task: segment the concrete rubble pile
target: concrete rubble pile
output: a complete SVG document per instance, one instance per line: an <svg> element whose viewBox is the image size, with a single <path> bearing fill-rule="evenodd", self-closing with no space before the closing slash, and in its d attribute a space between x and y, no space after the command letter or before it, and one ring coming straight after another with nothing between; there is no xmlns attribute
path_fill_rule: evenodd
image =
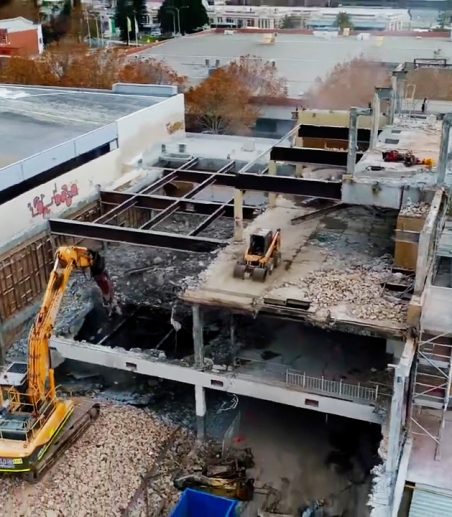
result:
<svg viewBox="0 0 452 517"><path fill-rule="evenodd" d="M384 296L381 284L388 278L388 272L374 271L357 267L343 270L329 269L312 272L295 284L303 290L303 298L310 301L313 310L328 309L345 303L351 306L351 311L353 315L361 319L380 320L390 320L403 323L406 317L406 305L391 295Z"/></svg>
<svg viewBox="0 0 452 517"><path fill-rule="evenodd" d="M64 455L37 484L28 484L25 480L9 477L0 477L0 496L1 506L0 515L31 517L84 516L121 516L139 486L143 475L148 472L159 461L167 462L172 467L177 460L180 449L186 437L181 434L167 457L163 453L159 459L160 452L174 428L163 423L147 411L124 405L102 404L100 416L78 441L67 450Z"/></svg>
<svg viewBox="0 0 452 517"><path fill-rule="evenodd" d="M415 204L408 202L400 211L400 215L409 217L422 218L426 217L430 209L431 204L423 202Z"/></svg>

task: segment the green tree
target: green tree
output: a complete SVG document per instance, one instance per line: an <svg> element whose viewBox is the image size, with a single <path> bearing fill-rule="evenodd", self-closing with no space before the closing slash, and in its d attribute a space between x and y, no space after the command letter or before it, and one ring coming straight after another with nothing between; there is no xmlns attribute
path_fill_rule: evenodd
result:
<svg viewBox="0 0 452 517"><path fill-rule="evenodd" d="M165 0L159 10L158 16L161 27L163 33L177 32L179 29L178 23L180 19L180 32L183 34L195 32L208 24L209 20L206 10L201 0Z"/></svg>
<svg viewBox="0 0 452 517"><path fill-rule="evenodd" d="M120 30L121 40L125 42L130 41L135 41L136 37L136 24L139 30L142 28L143 18L147 11L145 0L117 0L115 15L115 21L116 25Z"/></svg>
<svg viewBox="0 0 452 517"><path fill-rule="evenodd" d="M280 27L282 29L294 29L301 28L301 22L300 17L287 15L281 20Z"/></svg>
<svg viewBox="0 0 452 517"><path fill-rule="evenodd" d="M342 11L337 14L335 25L342 31L346 28L353 29L353 25L348 14L348 13Z"/></svg>

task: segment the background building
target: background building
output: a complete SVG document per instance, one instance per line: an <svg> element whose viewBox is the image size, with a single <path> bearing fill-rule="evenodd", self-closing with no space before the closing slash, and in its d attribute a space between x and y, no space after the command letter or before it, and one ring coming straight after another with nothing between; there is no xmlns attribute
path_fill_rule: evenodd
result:
<svg viewBox="0 0 452 517"><path fill-rule="evenodd" d="M25 56L36 55L42 53L44 49L41 24L34 24L33 22L22 17L0 20L0 56L12 56L16 55Z"/></svg>

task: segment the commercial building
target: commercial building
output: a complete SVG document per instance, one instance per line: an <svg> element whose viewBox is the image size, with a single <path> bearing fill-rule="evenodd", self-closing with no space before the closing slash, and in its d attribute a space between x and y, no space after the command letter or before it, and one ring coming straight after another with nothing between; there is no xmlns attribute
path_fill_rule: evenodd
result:
<svg viewBox="0 0 452 517"><path fill-rule="evenodd" d="M276 29L280 28L283 21L286 17L293 18L291 28L305 28L317 30L337 30L336 19L339 12L347 12L355 30L370 31L395 31L409 29L411 17L408 10L403 9L364 8L347 6L336 8L301 7L242 6L214 5L207 8L211 27L230 28L245 28Z"/></svg>
<svg viewBox="0 0 452 517"><path fill-rule="evenodd" d="M0 20L0 56L34 56L42 53L44 48L41 24L34 24L33 22L22 17Z"/></svg>

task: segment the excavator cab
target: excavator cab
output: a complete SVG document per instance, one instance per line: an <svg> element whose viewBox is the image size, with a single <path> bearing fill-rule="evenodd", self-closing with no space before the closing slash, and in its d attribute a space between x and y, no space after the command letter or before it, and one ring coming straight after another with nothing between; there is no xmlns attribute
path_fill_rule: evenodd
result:
<svg viewBox="0 0 452 517"><path fill-rule="evenodd" d="M250 236L250 244L242 259L237 262L233 272L233 277L244 279L247 274L254 280L261 281L265 281L268 275L271 274L274 268L278 267L281 260L280 245L280 230L259 229Z"/></svg>

